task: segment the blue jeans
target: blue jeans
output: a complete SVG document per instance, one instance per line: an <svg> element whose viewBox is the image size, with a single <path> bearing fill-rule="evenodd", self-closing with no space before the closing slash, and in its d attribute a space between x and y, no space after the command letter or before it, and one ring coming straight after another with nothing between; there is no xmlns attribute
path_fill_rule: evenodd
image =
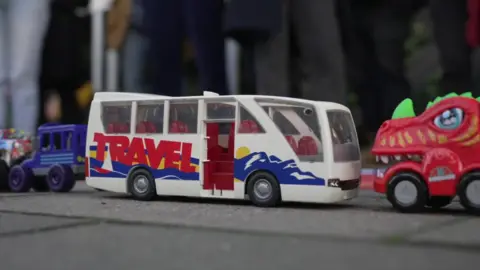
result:
<svg viewBox="0 0 480 270"><path fill-rule="evenodd" d="M38 107L39 89L38 84L40 63L43 39L48 25L50 6L50 0L0 0L0 127L5 127L8 106L8 102L13 111L13 118L12 127L23 130L30 133L35 134L38 111Z"/></svg>
<svg viewBox="0 0 480 270"><path fill-rule="evenodd" d="M146 51L148 47L148 42L145 36L133 29L129 29L126 38L123 49L121 70L122 74L123 86L124 91L129 92L149 92L146 88L145 77L145 63Z"/></svg>

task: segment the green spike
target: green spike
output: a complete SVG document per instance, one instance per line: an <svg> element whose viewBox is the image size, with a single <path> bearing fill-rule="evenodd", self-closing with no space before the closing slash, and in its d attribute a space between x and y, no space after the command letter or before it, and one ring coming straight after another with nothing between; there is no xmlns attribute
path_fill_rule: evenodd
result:
<svg viewBox="0 0 480 270"><path fill-rule="evenodd" d="M456 97L459 95L453 92L451 93L450 93L444 96L443 99L447 98Z"/></svg>
<svg viewBox="0 0 480 270"><path fill-rule="evenodd" d="M466 92L460 95L462 97L473 98L473 96L471 92Z"/></svg>
<svg viewBox="0 0 480 270"><path fill-rule="evenodd" d="M479 97L475 99L478 100L476 101L480 102L480 97Z"/></svg>
<svg viewBox="0 0 480 270"><path fill-rule="evenodd" d="M441 97L436 97L433 102L433 104L440 102L440 101L444 99Z"/></svg>
<svg viewBox="0 0 480 270"><path fill-rule="evenodd" d="M429 102L428 103L426 107L426 109L430 108L433 104L433 102L431 101Z"/></svg>
<svg viewBox="0 0 480 270"><path fill-rule="evenodd" d="M396 108L393 113L392 118L392 119L407 118L411 117L415 117L415 114L413 105L413 101L409 98L405 99L396 107Z"/></svg>

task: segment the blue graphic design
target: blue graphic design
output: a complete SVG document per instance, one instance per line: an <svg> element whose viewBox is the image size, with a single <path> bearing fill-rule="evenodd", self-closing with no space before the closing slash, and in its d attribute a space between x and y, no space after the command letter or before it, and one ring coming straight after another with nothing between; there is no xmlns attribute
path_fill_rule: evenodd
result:
<svg viewBox="0 0 480 270"><path fill-rule="evenodd" d="M161 166L156 169L143 165L129 165L116 161L111 161L111 171L103 167L106 160L99 160L91 156L96 156L96 147L90 147L90 156L89 160L90 164L90 176L95 177L125 178L133 167L142 166L148 169L152 174L155 179L168 180L178 180L195 181L199 181L199 174L198 170L195 172L183 172L176 168L164 168ZM191 158L190 163L194 166L198 166L199 160L195 158Z"/></svg>
<svg viewBox="0 0 480 270"><path fill-rule="evenodd" d="M298 168L296 162L292 159L284 161L273 155L268 155L264 152L253 152L242 158L235 160L234 172L235 178L244 181L251 172L259 170L265 170L273 173L281 184L298 185L308 185L325 186L325 179L315 176L312 172L305 172Z"/></svg>

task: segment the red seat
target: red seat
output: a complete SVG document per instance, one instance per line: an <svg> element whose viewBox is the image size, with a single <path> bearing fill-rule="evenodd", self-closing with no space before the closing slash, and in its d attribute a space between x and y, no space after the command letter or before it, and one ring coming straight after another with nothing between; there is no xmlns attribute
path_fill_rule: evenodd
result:
<svg viewBox="0 0 480 270"><path fill-rule="evenodd" d="M169 132L174 133L188 133L188 128L186 124L180 121L174 121L170 124L170 128Z"/></svg>
<svg viewBox="0 0 480 270"><path fill-rule="evenodd" d="M156 128L154 124L150 122L146 121L141 121L143 122L139 122L136 127L136 133L156 133Z"/></svg>
<svg viewBox="0 0 480 270"><path fill-rule="evenodd" d="M148 133L147 127L144 122L139 122L136 126L136 133L140 133L140 134L144 133Z"/></svg>
<svg viewBox="0 0 480 270"><path fill-rule="evenodd" d="M240 123L239 132L240 133L259 133L260 131L260 130L256 122L252 120L244 120Z"/></svg>
<svg viewBox="0 0 480 270"><path fill-rule="evenodd" d="M312 136L305 136L301 138L298 143L298 154L301 155L317 155L318 153L318 148L316 143Z"/></svg>
<svg viewBox="0 0 480 270"><path fill-rule="evenodd" d="M295 152L299 151L298 150L298 146L296 141L294 137L289 135L285 136L285 137L287 141L290 145L294 151Z"/></svg>
<svg viewBox="0 0 480 270"><path fill-rule="evenodd" d="M151 133L155 133L157 132L155 124L151 123L153 122L145 121L144 124L146 125L147 131L147 132Z"/></svg>
<svg viewBox="0 0 480 270"><path fill-rule="evenodd" d="M117 126L117 133L129 133L129 129L130 125L126 123L118 123Z"/></svg>
<svg viewBox="0 0 480 270"><path fill-rule="evenodd" d="M110 123L107 128L107 133L115 133L115 125L114 123Z"/></svg>

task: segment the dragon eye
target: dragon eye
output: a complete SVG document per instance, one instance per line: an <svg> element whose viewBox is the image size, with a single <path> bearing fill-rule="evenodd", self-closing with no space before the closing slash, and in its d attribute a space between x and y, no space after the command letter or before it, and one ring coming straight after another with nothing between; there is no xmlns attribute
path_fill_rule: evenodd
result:
<svg viewBox="0 0 480 270"><path fill-rule="evenodd" d="M434 119L434 123L438 128L450 130L459 127L463 120L463 118L464 114L462 109L458 108L452 108L454 109L450 109L446 110L439 115Z"/></svg>

